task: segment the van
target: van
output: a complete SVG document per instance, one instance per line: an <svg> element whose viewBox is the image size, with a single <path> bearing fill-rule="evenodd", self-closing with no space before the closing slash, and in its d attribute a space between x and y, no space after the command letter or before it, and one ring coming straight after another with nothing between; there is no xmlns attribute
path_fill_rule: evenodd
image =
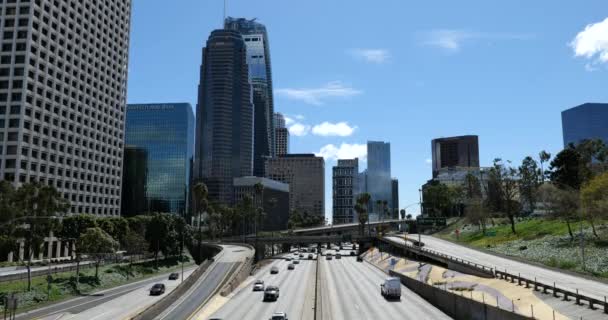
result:
<svg viewBox="0 0 608 320"><path fill-rule="evenodd" d="M401 293L401 286L400 279L395 277L390 277L385 279L384 283L380 284L381 290L381 295L386 298L389 299L389 298L400 299Z"/></svg>

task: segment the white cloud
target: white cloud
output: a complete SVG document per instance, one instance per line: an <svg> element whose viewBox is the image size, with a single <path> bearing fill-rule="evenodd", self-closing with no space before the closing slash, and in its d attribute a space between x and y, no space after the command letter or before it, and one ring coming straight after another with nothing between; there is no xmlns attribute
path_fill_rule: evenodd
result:
<svg viewBox="0 0 608 320"><path fill-rule="evenodd" d="M290 126L291 124L295 123L295 120L292 118L284 115L285 122L286 126Z"/></svg>
<svg viewBox="0 0 608 320"><path fill-rule="evenodd" d="M367 154L367 144L353 144L343 143L338 147L332 144L324 145L316 155L324 158L328 160L347 159L358 158L365 161Z"/></svg>
<svg viewBox="0 0 608 320"><path fill-rule="evenodd" d="M533 38L534 36L530 34L493 33L486 33L455 29L438 29L423 33L423 39L422 44L430 46L438 47L450 52L457 52L461 49L464 42L469 40L482 39L495 39L518 40L527 40Z"/></svg>
<svg viewBox="0 0 608 320"><path fill-rule="evenodd" d="M343 137L352 135L357 128L356 126L351 126L346 122L331 123L329 122L323 122L323 123L316 125L312 128L312 134L319 136L339 136Z"/></svg>
<svg viewBox="0 0 608 320"><path fill-rule="evenodd" d="M592 60L592 62L584 67L589 71L595 70L594 65L604 63L608 63L608 18L603 20L603 21L587 25L584 30L578 33L575 38L571 41L570 45L573 49L576 57L583 57Z"/></svg>
<svg viewBox="0 0 608 320"><path fill-rule="evenodd" d="M294 116L296 119L300 120L304 120L305 118L303 115L299 114L298 114Z"/></svg>
<svg viewBox="0 0 608 320"><path fill-rule="evenodd" d="M432 160L430 158L426 158L428 159L425 159L425 163L428 164L432 164Z"/></svg>
<svg viewBox="0 0 608 320"><path fill-rule="evenodd" d="M333 82L330 82L323 86L318 88L283 88L275 90L276 93L291 99L304 101L306 103L314 105L323 105L326 98L349 98L361 94L361 91L345 85L338 81Z"/></svg>
<svg viewBox="0 0 608 320"><path fill-rule="evenodd" d="M361 60L372 63L381 64L387 62L390 58L390 54L388 50L384 49L363 49L359 48L355 49L349 50L349 53L354 57Z"/></svg>
<svg viewBox="0 0 608 320"><path fill-rule="evenodd" d="M311 129L309 125L307 125L300 123L295 123L288 127L288 129L290 134L296 136L305 136L309 133L310 129Z"/></svg>

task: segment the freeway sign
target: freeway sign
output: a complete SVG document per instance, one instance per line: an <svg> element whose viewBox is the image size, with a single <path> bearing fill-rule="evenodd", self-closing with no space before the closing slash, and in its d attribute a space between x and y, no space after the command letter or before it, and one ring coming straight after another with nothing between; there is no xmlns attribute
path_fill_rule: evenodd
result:
<svg viewBox="0 0 608 320"><path fill-rule="evenodd" d="M445 226L446 224L446 218L444 217L427 217L421 218L423 217L417 217L417 224L421 225L438 226Z"/></svg>

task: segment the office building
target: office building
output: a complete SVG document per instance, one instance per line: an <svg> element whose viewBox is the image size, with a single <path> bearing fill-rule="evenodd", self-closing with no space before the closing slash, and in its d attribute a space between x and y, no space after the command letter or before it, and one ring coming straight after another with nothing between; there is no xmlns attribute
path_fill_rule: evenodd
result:
<svg viewBox="0 0 608 320"><path fill-rule="evenodd" d="M254 115L254 150L253 155L254 159L253 172L255 176L264 177L264 163L265 159L274 155L275 146L274 119L274 112L272 78L270 54L268 34L265 26L254 19L249 20L244 18L237 18L229 17L225 19L225 29L238 31L242 36L245 43L248 69L253 93Z"/></svg>
<svg viewBox="0 0 608 320"><path fill-rule="evenodd" d="M201 67L198 100L196 112L196 129L195 162L194 172L196 180L202 180L208 187L210 201L228 205L233 203L233 179L237 177L251 176L253 172L253 108L251 88L247 63L247 52L244 40L239 31L227 30L215 30L211 34L203 51L203 62Z"/></svg>
<svg viewBox="0 0 608 320"><path fill-rule="evenodd" d="M390 214L393 219L398 219L399 217L399 186L398 179L394 178L393 178L391 182L392 182L392 197L391 195L392 201Z"/></svg>
<svg viewBox="0 0 608 320"><path fill-rule="evenodd" d="M289 131L286 127L286 122L284 116L280 113L274 113L274 122L275 128L274 126L275 136L275 156L283 155L289 153Z"/></svg>
<svg viewBox="0 0 608 320"><path fill-rule="evenodd" d="M458 167L470 167L479 168L479 151L478 136L474 135L467 135L465 136L461 136L441 138L432 140L432 163L433 177L435 177L441 168Z"/></svg>
<svg viewBox="0 0 608 320"><path fill-rule="evenodd" d="M366 178L366 190L371 196L371 200L369 206L369 212L381 216L383 208L379 208L376 203L378 200L382 201L386 201L389 211L392 204L392 189L391 174L390 143L386 142L381 142L369 141L367 144L367 152L368 164Z"/></svg>
<svg viewBox="0 0 608 320"><path fill-rule="evenodd" d="M194 116L191 105L187 103L168 103L164 104L131 104L127 106L125 134L125 164L123 178L122 216L131 216L144 213L157 212L175 213L184 216L190 213L189 196L190 198L191 169L194 153Z"/></svg>
<svg viewBox="0 0 608 320"><path fill-rule="evenodd" d="M281 113L274 113L274 127L277 128L286 128L286 120L283 114Z"/></svg>
<svg viewBox="0 0 608 320"><path fill-rule="evenodd" d="M358 158L354 159L339 159L336 166L332 167L333 191L332 189L333 199L332 211L333 215L332 224L339 224L356 222L357 214L354 209L358 188Z"/></svg>
<svg viewBox="0 0 608 320"><path fill-rule="evenodd" d="M575 145L584 140L600 139L606 144L608 144L608 103L586 103L561 112L564 148L571 143Z"/></svg>
<svg viewBox="0 0 608 320"><path fill-rule="evenodd" d="M325 187L324 183L325 173L324 159L313 154L288 154L266 160L266 172L267 178L285 183L289 185L290 202L290 211L296 210L301 214L306 214L324 216L324 193Z"/></svg>
<svg viewBox="0 0 608 320"><path fill-rule="evenodd" d="M87 1L66 0L58 1L21 1L2 1L0 33L2 44L0 55L0 179L12 182L15 186L34 181L53 186L72 204L68 213L86 213L100 215L119 215L123 158L124 118L125 114L131 6L131 0L98 1L93 4Z"/></svg>
<svg viewBox="0 0 608 320"><path fill-rule="evenodd" d="M258 227L258 231L273 231L286 230L290 212L289 203L289 185L281 182L265 178L257 177L243 177L234 179L234 193L235 205L242 201L243 197L246 195L250 195L256 208L262 202L262 207L266 215L262 222ZM262 198L258 199L255 191L255 185L259 183L263 186Z"/></svg>

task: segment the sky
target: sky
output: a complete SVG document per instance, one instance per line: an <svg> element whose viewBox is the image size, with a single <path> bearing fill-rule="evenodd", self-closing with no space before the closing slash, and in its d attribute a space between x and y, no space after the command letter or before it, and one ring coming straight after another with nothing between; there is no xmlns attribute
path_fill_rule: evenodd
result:
<svg viewBox="0 0 608 320"><path fill-rule="evenodd" d="M338 158L360 157L364 169L367 140L391 142L392 175L399 179L400 207L415 215L419 212L419 189L431 176L431 140L440 137L474 134L479 136L481 166L489 166L496 157L518 164L528 155L537 158L541 149L555 154L562 148L561 111L586 102L608 102L608 15L605 0L569 1L539 0L488 1L484 0L451 1L353 0L227 0L228 16L254 18L266 25L269 33L276 112L286 114L291 134L290 153L314 153L325 157L326 218L331 219L331 168ZM196 106L202 49L211 31L222 27L223 0L180 0L170 5L160 0L133 0L128 91L128 103L187 102Z"/></svg>

